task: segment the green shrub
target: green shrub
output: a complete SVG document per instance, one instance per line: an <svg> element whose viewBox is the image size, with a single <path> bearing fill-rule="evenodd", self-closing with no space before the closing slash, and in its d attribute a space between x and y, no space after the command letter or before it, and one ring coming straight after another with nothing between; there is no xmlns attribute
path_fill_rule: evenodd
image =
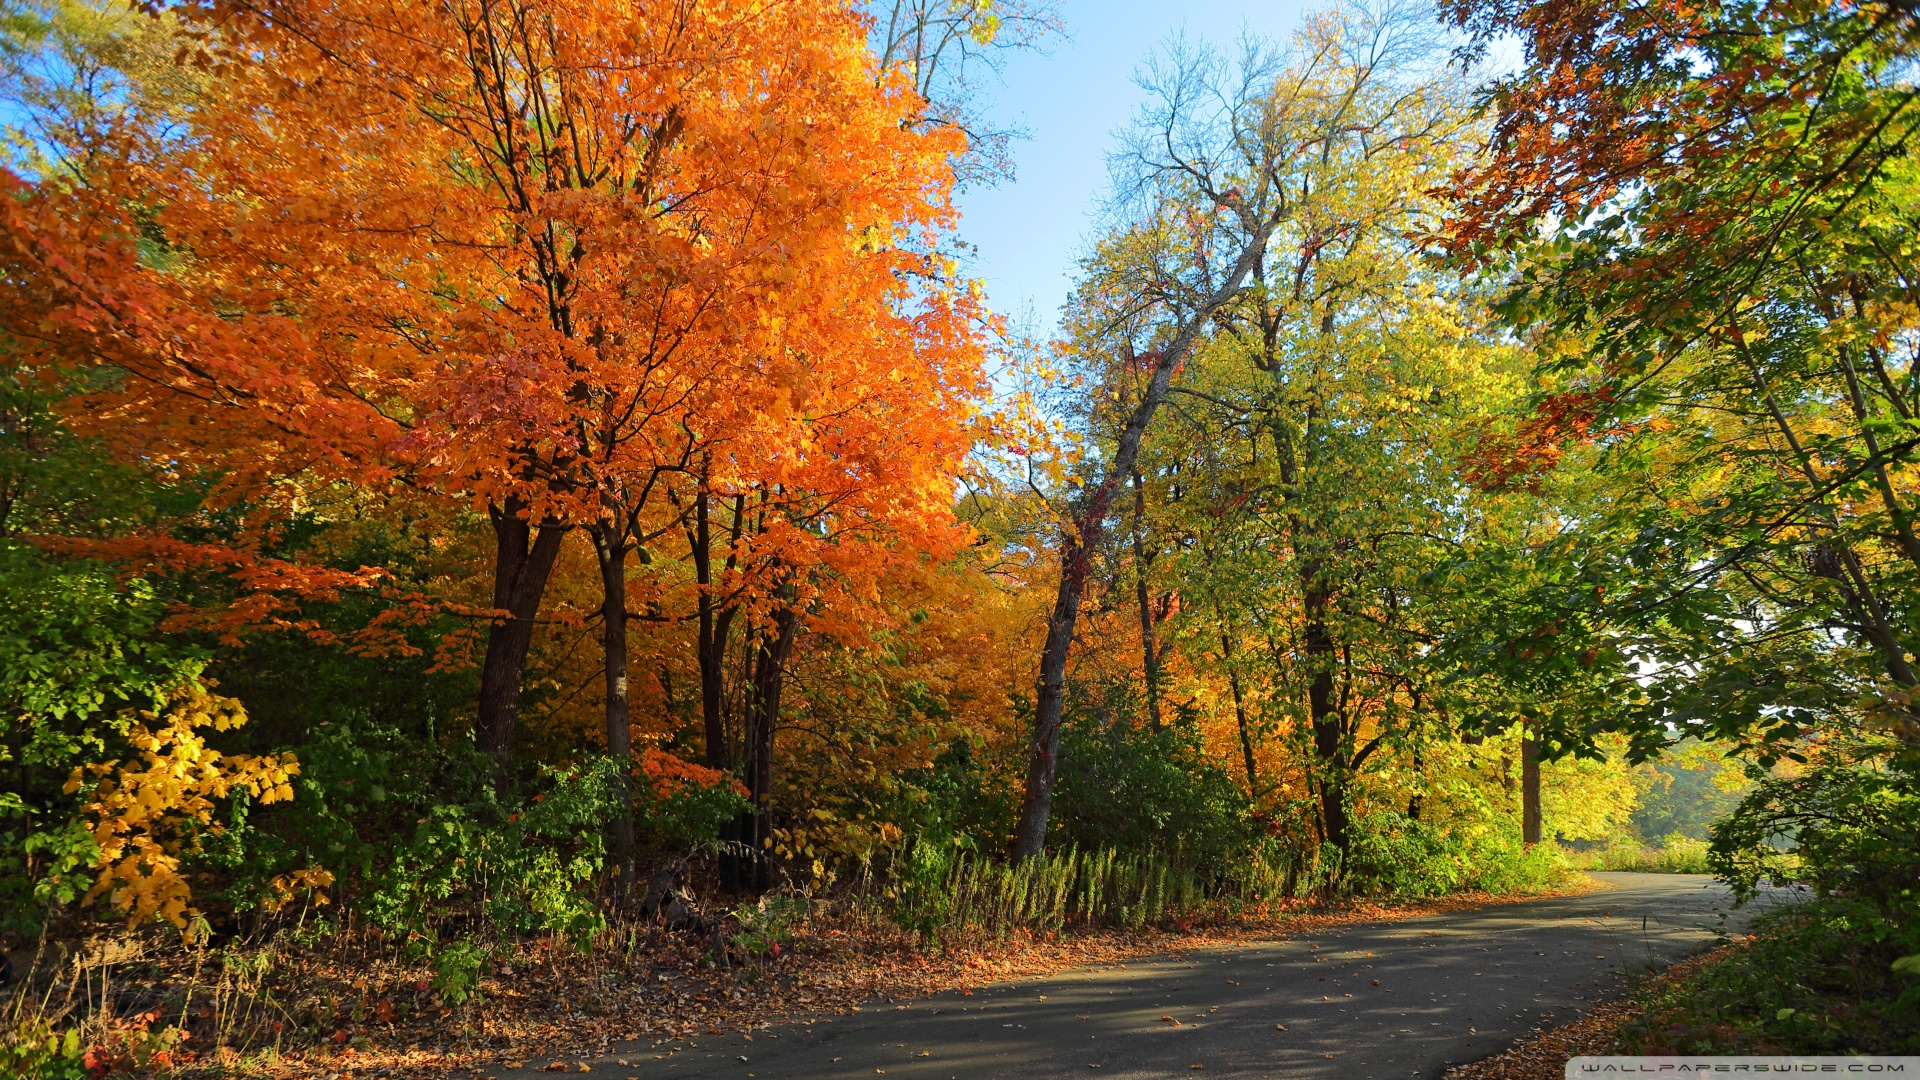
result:
<svg viewBox="0 0 1920 1080"><path fill-rule="evenodd" d="M1878 914L1861 901L1831 896L1761 915L1753 924L1754 940L1663 993L1623 1031L1619 1051L1633 1053L1683 1053L1912 1054L1920 1049L1920 979L1893 971L1884 951L1863 947L1862 928L1873 924Z"/></svg>
<svg viewBox="0 0 1920 1080"><path fill-rule="evenodd" d="M1171 854L1191 866L1220 870L1249 851L1257 840L1249 802L1237 781L1203 754L1197 733L1184 725L1171 725L1155 733L1124 718L1109 722L1095 715L1072 717L1064 728L1054 795L1050 845L1084 850Z"/></svg>
<svg viewBox="0 0 1920 1080"><path fill-rule="evenodd" d="M17 1077L23 1080L92 1080L90 1048L83 1042L77 1028L59 1032L43 1022L23 1022L0 1032L0 1076Z"/></svg>
<svg viewBox="0 0 1920 1080"><path fill-rule="evenodd" d="M583 943L605 925L587 886L596 879L605 862L603 830L615 807L613 778L619 765L604 758L590 766L548 772L550 786L519 809L502 815L486 802L432 806L375 876L361 907L376 924L392 930L414 931L455 914L484 919L491 927L511 933L558 932Z"/></svg>
<svg viewBox="0 0 1920 1080"><path fill-rule="evenodd" d="M1425 897L1450 891L1460 886L1466 866L1449 832L1393 812L1379 812L1353 821L1352 836L1342 875L1344 888L1350 892L1409 898Z"/></svg>
<svg viewBox="0 0 1920 1080"><path fill-rule="evenodd" d="M435 973L430 985L448 1004L459 1005L476 996L480 972L487 955L486 950L472 942L456 941L439 949L432 960Z"/></svg>
<svg viewBox="0 0 1920 1080"><path fill-rule="evenodd" d="M1876 910L1874 936L1885 939L1910 933L1920 912L1920 898L1914 891L1920 880L1920 785L1910 768L1871 762L1823 765L1791 778L1770 777L1758 784L1729 818L1714 828L1709 859L1714 871L1727 879L1741 899L1750 898L1764 881L1803 883L1820 895L1853 898Z"/></svg>
<svg viewBox="0 0 1920 1080"><path fill-rule="evenodd" d="M1538 892L1564 880L1570 866L1556 844L1524 845L1516 829L1495 827L1472 830L1434 826L1391 811L1379 811L1357 820L1346 866L1344 886L1351 893L1412 899L1436 896L1461 889L1475 889L1498 894Z"/></svg>
<svg viewBox="0 0 1920 1080"><path fill-rule="evenodd" d="M1733 886L1738 901L1750 900L1763 882L1808 885L1818 899L1809 909L1807 929L1794 939L1809 946L1845 951L1853 964L1881 976L1899 977L1892 965L1920 953L1920 786L1910 761L1895 760L1820 765L1797 777L1764 779L1715 831L1708 858L1715 871ZM1911 1007L1920 1006L1920 979L1899 983L1898 999Z"/></svg>
<svg viewBox="0 0 1920 1080"><path fill-rule="evenodd" d="M742 905L731 912L740 929L730 938L733 944L752 955L759 956L778 952L780 946L788 942L809 911L807 898L795 896L767 896L749 904Z"/></svg>
<svg viewBox="0 0 1920 1080"><path fill-rule="evenodd" d="M75 903L91 884L92 838L73 823L88 792L63 790L72 772L82 764L131 757L129 709L160 707L168 691L201 675L205 655L157 632L168 605L149 582L136 578L119 581L110 569L97 563L53 561L11 541L0 539L0 932L36 933L47 907Z"/></svg>
<svg viewBox="0 0 1920 1080"><path fill-rule="evenodd" d="M1631 839L1617 840L1598 847L1573 853L1569 859L1571 864L1585 870L1662 873L1705 874L1713 872L1709 857L1709 843L1672 832L1655 848Z"/></svg>
<svg viewBox="0 0 1920 1080"><path fill-rule="evenodd" d="M1565 880L1571 869L1564 853L1557 844L1544 842L1526 846L1515 829L1491 829L1476 837L1466 845L1463 857L1466 868L1461 881L1465 887L1501 895L1533 893L1551 888Z"/></svg>

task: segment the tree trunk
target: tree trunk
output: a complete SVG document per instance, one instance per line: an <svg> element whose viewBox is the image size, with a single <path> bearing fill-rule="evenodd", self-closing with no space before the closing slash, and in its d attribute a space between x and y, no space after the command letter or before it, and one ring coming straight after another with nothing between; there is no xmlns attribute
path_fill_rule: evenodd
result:
<svg viewBox="0 0 1920 1080"><path fill-rule="evenodd" d="M1138 605L1147 702L1150 729L1158 733L1163 727L1160 698L1160 671L1148 578L1150 560L1146 551L1144 532L1146 509L1143 479L1137 469L1130 472L1134 496L1134 512L1131 534L1136 582L1136 597Z"/></svg>
<svg viewBox="0 0 1920 1080"><path fill-rule="evenodd" d="M1523 842L1529 846L1539 843L1542 838L1542 815L1541 806L1539 746L1538 740L1529 732L1523 736L1521 748L1522 764L1522 812Z"/></svg>
<svg viewBox="0 0 1920 1080"><path fill-rule="evenodd" d="M503 787L511 782L518 704L523 673L538 610L567 529L563 526L543 523L536 531L525 517L525 505L510 499L505 505L488 508L496 539L495 580L493 606L509 613L489 626L487 652L482 671L476 725L479 746L496 761L496 782Z"/></svg>
<svg viewBox="0 0 1920 1080"><path fill-rule="evenodd" d="M737 762L728 739L725 688L725 667L731 628L738 609L732 603L721 605L715 598L716 575L712 557L711 493L708 488L708 467L703 463L688 540L698 588L696 657L700 676L701 707L705 739L706 766L730 773ZM720 832L721 850L719 865L722 890L735 893L740 889L738 852L744 840L738 820L723 823ZM743 520L743 499L734 498L733 519L726 533L728 556L723 569L733 566L734 542L738 540Z"/></svg>
<svg viewBox="0 0 1920 1080"><path fill-rule="evenodd" d="M1216 311L1235 297L1261 258L1270 224L1240 254L1230 274L1173 336L1167 348L1157 355L1146 389L1117 438L1111 463L1098 483L1091 487L1063 532L1060 579L1036 678L1036 710L1022 809L1011 852L1017 858L1028 858L1043 851L1049 818L1064 707L1066 666L1089 571L1090 556L1104 535L1107 519L1119 481L1134 471L1144 433L1167 394L1173 374Z"/></svg>
<svg viewBox="0 0 1920 1080"><path fill-rule="evenodd" d="M1422 806L1422 797L1417 788L1415 793L1409 797L1406 815L1410 821L1418 822L1421 818ZM1412 766L1419 783L1424 783L1424 764L1419 742L1416 740L1412 755Z"/></svg>
<svg viewBox="0 0 1920 1080"><path fill-rule="evenodd" d="M626 529L610 521L600 521L591 527L603 586L603 634L606 738L608 754L616 763L614 797L619 808L609 827L617 896L630 896L634 881L634 824L628 778L632 756L628 668L625 563L628 550Z"/></svg>
<svg viewBox="0 0 1920 1080"><path fill-rule="evenodd" d="M1348 773L1344 718L1334 698L1333 666L1337 650L1326 620L1326 610L1331 598L1317 583L1319 567L1310 561L1304 569L1305 653L1312 675L1308 686L1310 726L1313 734L1317 769L1321 773L1320 808L1323 839L1344 854L1349 842Z"/></svg>
<svg viewBox="0 0 1920 1080"><path fill-rule="evenodd" d="M747 781L752 807L739 823L740 839L746 850L740 873L741 884L762 892L771 886L766 852L770 831L769 803L771 787L773 749L786 667L796 637L797 613L783 604L773 615L773 635L770 640L763 638L756 653L753 681L753 702L748 716L747 749Z"/></svg>
<svg viewBox="0 0 1920 1080"><path fill-rule="evenodd" d="M697 584L700 590L697 602L698 623L696 653L701 685L701 706L704 729L706 766L724 771L730 770L734 763L726 739L724 708L724 662L735 608L717 606L712 591L714 579L711 555L710 499L705 489L704 485L696 496L692 549Z"/></svg>
<svg viewBox="0 0 1920 1080"><path fill-rule="evenodd" d="M1223 626L1220 632L1223 660L1226 664L1229 684L1234 706L1248 784L1249 799L1257 798L1259 792L1254 748L1245 706L1243 692L1233 660L1232 640L1228 630Z"/></svg>

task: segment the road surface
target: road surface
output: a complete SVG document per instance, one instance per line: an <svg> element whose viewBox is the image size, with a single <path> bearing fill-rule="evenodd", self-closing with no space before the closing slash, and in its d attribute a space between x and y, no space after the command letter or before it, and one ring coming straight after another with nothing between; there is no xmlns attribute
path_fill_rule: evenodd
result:
<svg viewBox="0 0 1920 1080"><path fill-rule="evenodd" d="M1114 1077L1130 1080L1184 1076L1433 1080L1454 1064L1486 1058L1540 1026L1567 1022L1593 1002L1619 994L1632 974L1671 963L1710 945L1721 932L1742 926L1752 910L1732 911L1724 888L1704 876L1602 873L1607 891L1485 907L1388 923L1344 927L1282 940L1186 952L920 999L900 1007L881 1001L859 1013L775 1025L746 1040L739 1033L661 1045L616 1043L611 1054L587 1060L594 1076L656 1080L970 1080ZM487 1070L493 1076L526 1080L545 1075L531 1061L524 1070Z"/></svg>

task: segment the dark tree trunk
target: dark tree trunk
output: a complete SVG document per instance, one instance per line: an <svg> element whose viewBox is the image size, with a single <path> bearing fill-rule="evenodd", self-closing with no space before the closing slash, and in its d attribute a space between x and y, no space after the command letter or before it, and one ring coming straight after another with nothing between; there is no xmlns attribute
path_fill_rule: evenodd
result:
<svg viewBox="0 0 1920 1080"><path fill-rule="evenodd" d="M718 604L713 594L714 578L711 554L710 498L703 486L697 495L691 548L699 594L697 605L698 621L696 651L701 687L701 706L704 729L706 766L724 771L730 770L734 763L726 737L724 707L725 657L735 608Z"/></svg>
<svg viewBox="0 0 1920 1080"><path fill-rule="evenodd" d="M1322 837L1344 854L1349 841L1348 787L1348 750L1343 713L1335 699L1333 668L1338 651L1327 623L1327 609L1331 599L1319 582L1320 573L1317 565L1311 562L1304 568L1305 652L1311 675L1308 689L1310 726L1313 733L1317 770L1320 774L1319 793Z"/></svg>
<svg viewBox="0 0 1920 1080"><path fill-rule="evenodd" d="M1542 841L1541 781L1538 740L1529 733L1523 738L1521 746L1522 770L1522 812L1523 842L1530 846Z"/></svg>
<svg viewBox="0 0 1920 1080"><path fill-rule="evenodd" d="M1051 795L1056 768L1064 703L1066 661L1074 633L1087 570L1085 550L1075 538L1063 540L1062 576L1049 622L1036 689L1036 715L1021 815L1014 841L1013 854L1020 859L1037 855L1043 850L1050 813Z"/></svg>
<svg viewBox="0 0 1920 1080"><path fill-rule="evenodd" d="M1422 797L1417 788L1415 793L1409 799L1406 815L1411 821L1417 822L1421 819L1422 803ZM1419 742L1416 739L1412 755L1412 762L1413 770L1420 783L1424 783L1424 764Z"/></svg>
<svg viewBox="0 0 1920 1080"><path fill-rule="evenodd" d="M628 778L631 761L631 726L628 669L625 563L628 549L626 528L604 520L591 527L603 586L603 633L606 735L608 754L617 764L614 796L619 809L609 827L617 894L623 898L631 894L634 881L634 824Z"/></svg>
<svg viewBox="0 0 1920 1080"><path fill-rule="evenodd" d="M739 883L760 892L770 887L770 869L766 854L770 830L769 804L772 774L772 757L786 666L796 638L797 616L793 609L783 605L773 614L773 633L770 639L763 638L756 650L752 701L747 720L747 784L752 807L737 824L745 851L739 873Z"/></svg>
<svg viewBox="0 0 1920 1080"><path fill-rule="evenodd" d="M688 538L698 587L696 657L699 671L706 765L723 772L732 772L737 760L728 738L725 689L727 652L737 608L732 603L723 603L714 595L718 583L712 557L713 530L711 518L712 496L707 486L708 470L703 464ZM720 830L721 851L719 862L721 886L728 893L741 889L739 852L746 841L738 820L724 823ZM743 519L743 499L735 497L732 521L725 535L729 555L722 568L732 567L734 543L739 537Z"/></svg>
<svg viewBox="0 0 1920 1080"><path fill-rule="evenodd" d="M540 603L567 530L563 525L543 524L535 530L524 516L526 507L512 499L504 506L490 507L489 513L496 538L495 580L493 606L508 613L490 624L486 656L482 670L476 725L479 746L496 761L497 782L504 786L511 781L519 695L526 660Z"/></svg>

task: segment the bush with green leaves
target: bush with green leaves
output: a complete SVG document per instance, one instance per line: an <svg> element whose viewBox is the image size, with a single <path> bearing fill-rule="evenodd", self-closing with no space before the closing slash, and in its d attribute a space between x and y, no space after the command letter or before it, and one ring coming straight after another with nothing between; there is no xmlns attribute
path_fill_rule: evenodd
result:
<svg viewBox="0 0 1920 1080"><path fill-rule="evenodd" d="M1912 1054L1920 1051L1920 977L1898 971L1884 961L1885 951L1864 946L1859 930L1877 917L1868 904L1832 896L1766 912L1749 925L1752 937L1691 977L1661 991L1621 1034L1618 1053L1675 1053Z"/></svg>
<svg viewBox="0 0 1920 1080"><path fill-rule="evenodd" d="M1848 963L1880 975L1897 973L1893 966L1920 954L1920 781L1913 762L1895 756L1821 764L1798 775L1762 779L1730 817L1715 827L1708 857L1715 873L1730 883L1741 902L1752 899L1764 883L1806 885L1816 898L1791 940L1814 955L1846 955ZM1920 1007L1920 977L1890 984L1909 1007Z"/></svg>
<svg viewBox="0 0 1920 1080"><path fill-rule="evenodd" d="M736 784L727 779L717 783L683 782L671 785L664 791L651 789L644 781L631 784L636 824L643 834L667 850L676 853L689 853L713 850L723 826L751 809L751 803Z"/></svg>
<svg viewBox="0 0 1920 1080"><path fill-rule="evenodd" d="M1766 882L1806 884L1821 896L1848 896L1881 905L1890 916L1915 910L1914 883L1920 879L1920 782L1913 769L1883 760L1820 764L1797 775L1768 777L1757 784L1732 814L1714 828L1710 851L1711 865L1746 899Z"/></svg>
<svg viewBox="0 0 1920 1080"><path fill-rule="evenodd" d="M0 931L34 932L50 906L72 905L91 885L92 837L71 827L86 793L63 790L70 776L80 765L130 756L130 710L160 708L168 691L201 675L205 655L157 632L167 604L151 584L140 578L121 579L98 563L53 560L21 545L0 539Z"/></svg>
<svg viewBox="0 0 1920 1080"><path fill-rule="evenodd" d="M1505 823L1479 828L1436 826L1393 811L1376 811L1357 818L1345 867L1344 886L1350 892L1411 899L1436 896L1460 889L1475 889L1498 894L1536 892L1554 886L1568 874L1568 862L1556 843L1523 844L1517 829Z"/></svg>
<svg viewBox="0 0 1920 1080"><path fill-rule="evenodd" d="M448 1004L459 1005L478 996L478 986L480 973L487 957L487 950L469 941L455 941L439 948L433 958L434 975L430 986Z"/></svg>
<svg viewBox="0 0 1920 1080"><path fill-rule="evenodd" d="M507 813L486 801L432 805L371 878L371 889L359 905L376 924L396 930L412 930L463 915L509 933L558 932L583 943L605 925L590 888L605 865L604 829L616 809L617 763L601 758L587 765L548 771L546 789Z"/></svg>
<svg viewBox="0 0 1920 1080"><path fill-rule="evenodd" d="M777 955L781 946L790 940L809 912L810 904L807 898L800 896L765 896L751 903L740 905L731 914L740 927L730 938L731 944L754 956Z"/></svg>
<svg viewBox="0 0 1920 1080"><path fill-rule="evenodd" d="M50 1023L40 1022L0 1025L0 1075L38 1080L90 1080L94 1075L89 1044L82 1040L79 1029L56 1030Z"/></svg>
<svg viewBox="0 0 1920 1080"><path fill-rule="evenodd" d="M1085 713L1071 717L1064 727L1053 804L1052 846L1172 855L1191 866L1221 868L1245 856L1258 841L1250 804L1238 781L1204 754L1198 732L1180 723L1154 731L1124 718L1109 720L1098 714Z"/></svg>

